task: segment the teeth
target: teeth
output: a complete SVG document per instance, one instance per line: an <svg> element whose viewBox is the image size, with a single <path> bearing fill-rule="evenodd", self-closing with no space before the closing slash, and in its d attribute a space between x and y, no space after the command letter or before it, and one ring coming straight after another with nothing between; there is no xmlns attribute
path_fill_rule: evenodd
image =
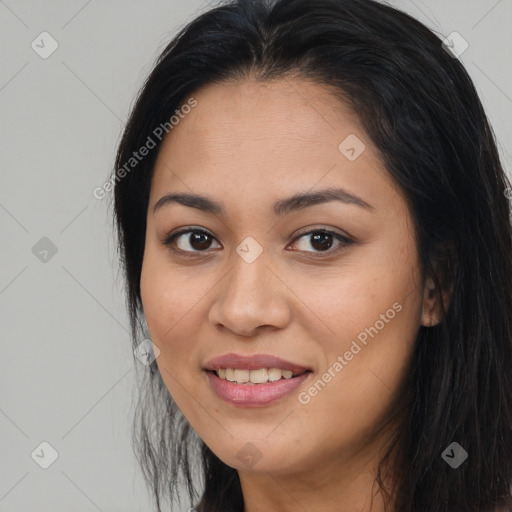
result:
<svg viewBox="0 0 512 512"><path fill-rule="evenodd" d="M234 369L226 368L228 369L221 369L217 370L217 374L220 378L225 379L231 382L251 384L258 384L277 381L283 378L287 379L292 378L293 374L292 370L282 370L278 368L268 368L270 369L263 368L254 370Z"/></svg>
<svg viewBox="0 0 512 512"><path fill-rule="evenodd" d="M272 368L268 370L268 380L272 381L276 381L280 379L282 375L282 373L280 369L274 368Z"/></svg>
<svg viewBox="0 0 512 512"><path fill-rule="evenodd" d="M249 382L250 372L249 370L243 370L235 369L234 372L234 380L239 383L245 383Z"/></svg>
<svg viewBox="0 0 512 512"><path fill-rule="evenodd" d="M264 369L255 370L251 370L250 373L249 379L251 383L255 383L256 384L260 383L264 383L268 381L268 374L267 369L263 368Z"/></svg>

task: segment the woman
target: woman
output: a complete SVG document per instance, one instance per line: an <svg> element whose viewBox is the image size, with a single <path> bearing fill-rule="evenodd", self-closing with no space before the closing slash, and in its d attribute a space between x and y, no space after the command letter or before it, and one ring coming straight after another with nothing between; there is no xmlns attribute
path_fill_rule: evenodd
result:
<svg viewBox="0 0 512 512"><path fill-rule="evenodd" d="M263 510L444 512L512 510L512 290L511 233L505 176L490 127L473 84L459 61L430 30L404 13L371 0L235 0L203 14L186 26L165 48L137 98L117 152L115 180L115 218L126 281L134 350L144 337L151 339L157 359L146 367L134 428L137 454L160 511L162 497L174 498L181 475L185 478L191 502L202 512L258 512ZM193 484L200 477L200 492Z"/></svg>

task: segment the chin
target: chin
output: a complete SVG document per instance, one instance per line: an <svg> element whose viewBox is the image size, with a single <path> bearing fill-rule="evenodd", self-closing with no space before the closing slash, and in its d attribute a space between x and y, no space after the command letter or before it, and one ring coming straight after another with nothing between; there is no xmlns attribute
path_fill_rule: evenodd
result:
<svg viewBox="0 0 512 512"><path fill-rule="evenodd" d="M225 464L239 471L245 472L262 473L289 473L297 469L299 462L297 457L290 459L291 447L280 445L274 445L263 439L248 439L246 440L240 440L218 450L212 450Z"/></svg>

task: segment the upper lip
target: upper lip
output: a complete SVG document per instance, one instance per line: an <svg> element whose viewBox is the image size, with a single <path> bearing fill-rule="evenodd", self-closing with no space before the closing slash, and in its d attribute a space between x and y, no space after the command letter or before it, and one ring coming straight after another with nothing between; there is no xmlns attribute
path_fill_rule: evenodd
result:
<svg viewBox="0 0 512 512"><path fill-rule="evenodd" d="M229 368L232 369L239 369L254 370L264 368L278 368L284 370L290 370L295 374L311 370L308 368L282 359L276 356L265 354L245 355L233 353L229 353L214 358L205 363L204 369L209 370L216 370Z"/></svg>

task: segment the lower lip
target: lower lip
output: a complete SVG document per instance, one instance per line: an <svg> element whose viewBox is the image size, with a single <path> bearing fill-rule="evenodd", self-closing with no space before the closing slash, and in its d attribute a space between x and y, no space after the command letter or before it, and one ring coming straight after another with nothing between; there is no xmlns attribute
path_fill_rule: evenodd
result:
<svg viewBox="0 0 512 512"><path fill-rule="evenodd" d="M211 371L206 371L210 383L213 389L221 398L230 403L240 407L262 407L274 402L290 393L303 383L312 372L306 372L298 376L287 379L283 378L277 381L260 384L237 384L221 378L217 376L215 372Z"/></svg>

